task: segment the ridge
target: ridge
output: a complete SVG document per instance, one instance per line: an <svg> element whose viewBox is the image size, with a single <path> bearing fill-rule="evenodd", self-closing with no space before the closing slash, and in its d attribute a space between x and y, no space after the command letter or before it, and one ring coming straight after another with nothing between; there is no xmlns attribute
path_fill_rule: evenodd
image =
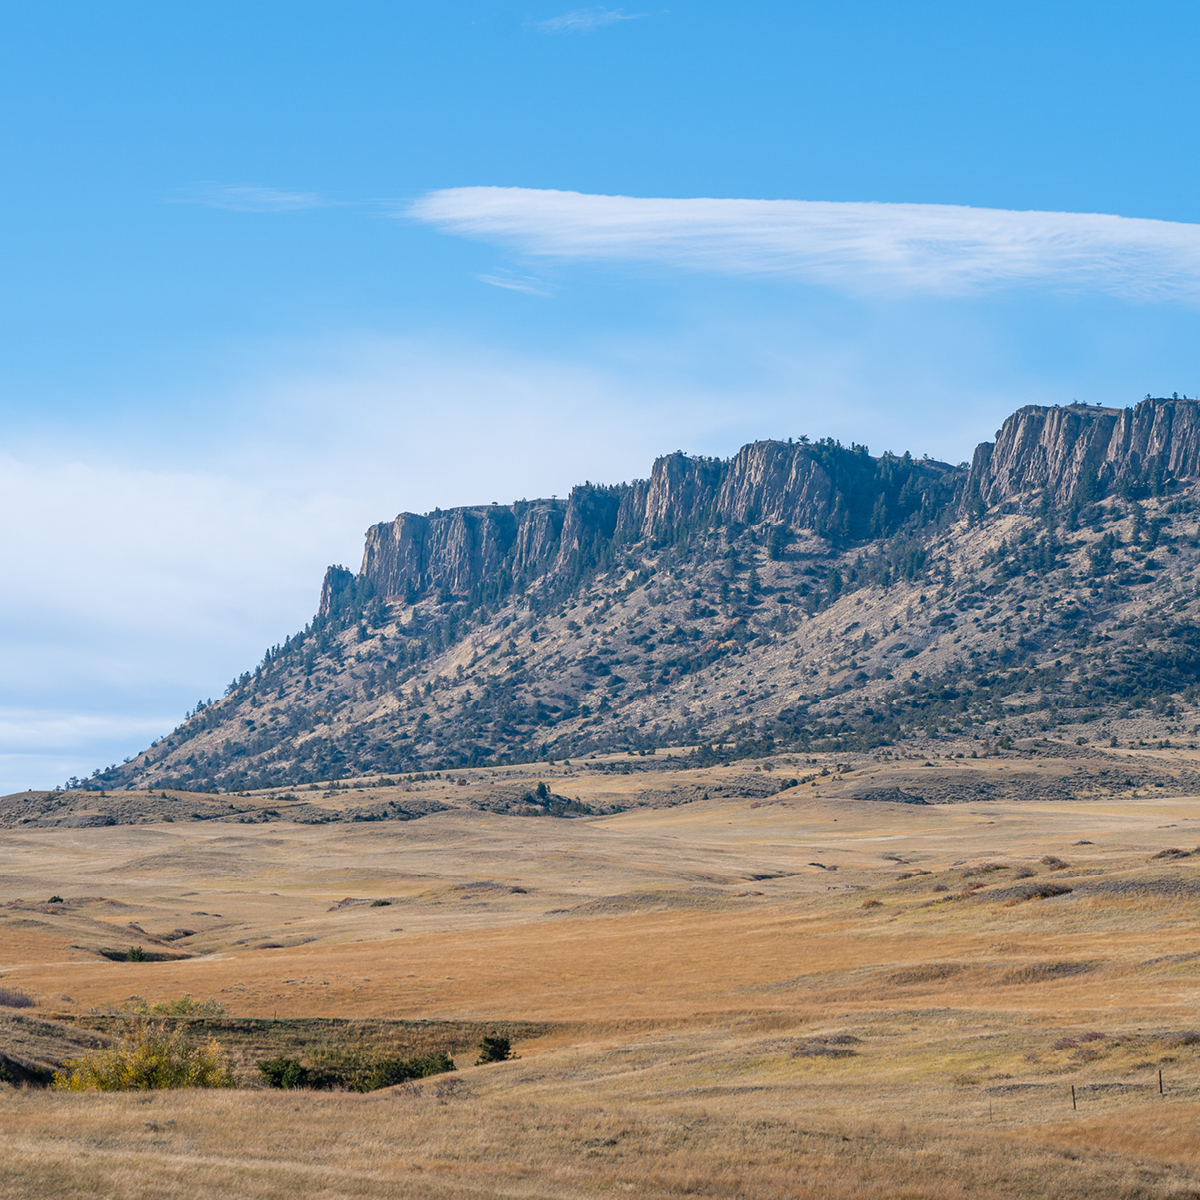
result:
<svg viewBox="0 0 1200 1200"><path fill-rule="evenodd" d="M1200 402L1173 397L1145 400L1130 408L1024 406L961 465L807 438L753 442L728 459L665 454L644 481L576 486L568 497L400 514L367 530L360 570L328 569L315 619L142 753L69 786L241 789L683 746L702 758L751 757L782 749L872 752L962 738L983 752L1012 737L1059 728L1081 739L1184 732L1194 715L1199 681Z"/></svg>

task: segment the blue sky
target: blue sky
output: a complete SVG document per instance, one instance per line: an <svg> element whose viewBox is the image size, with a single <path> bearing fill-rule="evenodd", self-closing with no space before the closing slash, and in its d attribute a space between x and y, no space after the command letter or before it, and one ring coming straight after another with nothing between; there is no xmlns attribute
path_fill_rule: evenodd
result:
<svg viewBox="0 0 1200 1200"><path fill-rule="evenodd" d="M135 752L311 616L328 562L358 563L365 526L403 510L565 492L574 481L645 476L655 454L677 449L726 455L755 436L828 435L960 460L1020 403L1132 402L1148 392L1200 394L1195 348L1200 284L1199 110L1191 77L1200 13L1187 4L714 4L576 8L548 3L54 3L0 8L0 239L0 552L0 791L50 785Z"/></svg>

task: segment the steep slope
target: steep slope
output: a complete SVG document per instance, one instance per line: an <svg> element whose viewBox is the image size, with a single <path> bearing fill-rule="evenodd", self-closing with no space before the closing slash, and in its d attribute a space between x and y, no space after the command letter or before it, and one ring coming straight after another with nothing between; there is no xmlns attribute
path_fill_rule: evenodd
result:
<svg viewBox="0 0 1200 1200"><path fill-rule="evenodd" d="M762 754L774 749L866 748L953 734L987 741L1057 726L1086 737L1177 736L1193 718L1200 668L1197 600L1200 403L1147 399L1134 409L1024 407L961 467L826 442L754 442L727 461L672 455L656 461L650 479L612 487L583 484L566 499L402 515L369 531L361 570L329 569L315 620L169 735L123 765L98 773L91 786L248 788L372 773L388 774L673 745L699 745L698 759Z"/></svg>

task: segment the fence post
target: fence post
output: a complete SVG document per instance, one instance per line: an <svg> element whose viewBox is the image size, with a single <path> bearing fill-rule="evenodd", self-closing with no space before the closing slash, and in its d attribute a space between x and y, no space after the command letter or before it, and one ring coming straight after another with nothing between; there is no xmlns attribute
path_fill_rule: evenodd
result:
<svg viewBox="0 0 1200 1200"><path fill-rule="evenodd" d="M1072 1103L1073 1111L1077 1111L1076 1097L1075 1088L1073 1084L1071 1088Z"/></svg>

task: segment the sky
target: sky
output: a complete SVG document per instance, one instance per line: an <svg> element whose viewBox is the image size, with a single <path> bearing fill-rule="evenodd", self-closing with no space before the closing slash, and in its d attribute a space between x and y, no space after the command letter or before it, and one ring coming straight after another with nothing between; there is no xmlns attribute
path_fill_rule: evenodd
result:
<svg viewBox="0 0 1200 1200"><path fill-rule="evenodd" d="M53 786L136 753L312 617L327 564L359 565L365 528L404 511L566 493L573 483L646 477L655 456L676 450L726 456L750 439L808 434L961 461L1023 403L1132 404L1146 394L1200 394L1200 109L1186 64L1200 45L1200 8L1176 3L758 3L574 8L549 2L64 3L0 4L0 664L0 793Z"/></svg>

